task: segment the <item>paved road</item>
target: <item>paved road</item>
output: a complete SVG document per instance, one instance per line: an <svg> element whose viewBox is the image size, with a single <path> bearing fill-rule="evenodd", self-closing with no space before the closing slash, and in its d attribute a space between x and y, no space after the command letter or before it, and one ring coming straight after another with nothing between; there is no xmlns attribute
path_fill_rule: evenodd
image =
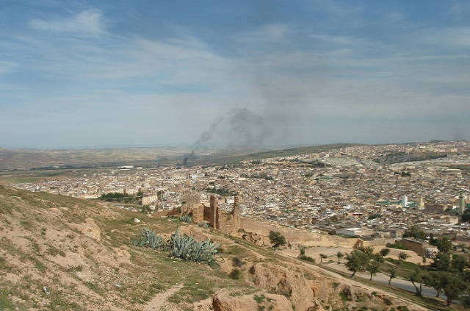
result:
<svg viewBox="0 0 470 311"><path fill-rule="evenodd" d="M406 290L415 293L415 288L410 281L402 279L394 278L391 283L392 286ZM383 284L388 285L389 277L382 273L378 273L373 277L373 281ZM336 262L334 263L325 263L324 265L336 270L343 272L352 273L347 270L345 266L341 264L339 266ZM423 285L422 292L423 296L430 297L435 297L436 293L434 289ZM359 272L355 275L366 279L370 279L370 274L365 272ZM446 299L445 295L441 294L440 298ZM419 282L415 285L419 286Z"/></svg>

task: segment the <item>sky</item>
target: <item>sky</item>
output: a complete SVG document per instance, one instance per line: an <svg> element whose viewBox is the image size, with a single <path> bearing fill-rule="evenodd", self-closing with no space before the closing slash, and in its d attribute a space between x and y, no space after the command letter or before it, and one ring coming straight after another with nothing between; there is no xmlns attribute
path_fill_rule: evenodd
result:
<svg viewBox="0 0 470 311"><path fill-rule="evenodd" d="M384 1L362 0L248 1L112 0L91 1L77 0L0 0L0 148L68 148L134 146L192 146L212 128L215 133L204 143L224 147L231 146L234 141L254 147L303 145L341 142L378 143L421 141L436 139L470 139L470 0L402 0Z"/></svg>

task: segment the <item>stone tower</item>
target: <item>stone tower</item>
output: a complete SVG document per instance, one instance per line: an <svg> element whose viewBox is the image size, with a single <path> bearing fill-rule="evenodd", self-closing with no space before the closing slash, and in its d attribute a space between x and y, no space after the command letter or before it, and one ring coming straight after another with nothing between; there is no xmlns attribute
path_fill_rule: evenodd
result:
<svg viewBox="0 0 470 311"><path fill-rule="evenodd" d="M240 212L239 203L239 199L238 195L235 195L234 198L233 208L232 212L234 229L237 230L240 228Z"/></svg>

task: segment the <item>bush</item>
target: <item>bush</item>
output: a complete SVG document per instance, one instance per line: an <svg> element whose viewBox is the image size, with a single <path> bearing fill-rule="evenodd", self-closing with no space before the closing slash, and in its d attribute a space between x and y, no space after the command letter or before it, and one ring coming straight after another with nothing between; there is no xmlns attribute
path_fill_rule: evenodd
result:
<svg viewBox="0 0 470 311"><path fill-rule="evenodd" d="M233 257L232 260L232 265L237 267L241 267L245 264L244 263L241 259L237 257Z"/></svg>
<svg viewBox="0 0 470 311"><path fill-rule="evenodd" d="M204 228L209 228L209 224L208 223L204 221L205 222L202 222L198 223L198 226Z"/></svg>
<svg viewBox="0 0 470 311"><path fill-rule="evenodd" d="M153 249L157 249L161 248L165 246L164 240L159 236L155 234L155 232L145 227L142 231L141 236L137 239L132 241L132 243L136 246L144 247L148 247Z"/></svg>
<svg viewBox="0 0 470 311"><path fill-rule="evenodd" d="M215 257L214 257L217 252L218 245L209 240L199 242L194 239L186 234L182 235L177 231L171 236L169 243L170 255L173 257L180 258L184 260L198 262L205 262L211 264L215 262Z"/></svg>
<svg viewBox="0 0 470 311"><path fill-rule="evenodd" d="M190 215L182 215L184 216L180 216L178 219L179 221L187 223L192 223L192 216Z"/></svg>
<svg viewBox="0 0 470 311"><path fill-rule="evenodd" d="M380 255L384 257L385 257L390 253L390 249L386 248L384 248L380 250Z"/></svg>
<svg viewBox="0 0 470 311"><path fill-rule="evenodd" d="M301 254L298 258L301 260L303 260L309 262L314 263L316 262L314 258L308 256L302 255Z"/></svg>
<svg viewBox="0 0 470 311"><path fill-rule="evenodd" d="M140 191L138 194L134 195L127 194L125 193L112 192L110 193L103 194L97 199L109 202L117 202L131 204L141 204L142 198Z"/></svg>
<svg viewBox="0 0 470 311"><path fill-rule="evenodd" d="M242 274L240 270L238 269L233 269L229 275L230 278L235 279L237 280L241 278Z"/></svg>
<svg viewBox="0 0 470 311"><path fill-rule="evenodd" d="M286 240L284 236L279 232L275 231L270 231L269 236L270 241L274 248L276 248L278 247L286 244Z"/></svg>

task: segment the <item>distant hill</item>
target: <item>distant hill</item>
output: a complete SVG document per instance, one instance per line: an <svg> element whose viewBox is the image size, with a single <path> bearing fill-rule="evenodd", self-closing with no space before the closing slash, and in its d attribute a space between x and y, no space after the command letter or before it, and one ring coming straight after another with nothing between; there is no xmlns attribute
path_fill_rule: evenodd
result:
<svg viewBox="0 0 470 311"><path fill-rule="evenodd" d="M50 150L28 149L18 149L12 150L4 149L0 149L0 170L11 170L15 169L19 170L38 169L77 168L86 168L107 167L125 165L154 166L157 157L175 157L189 152L185 149L171 148L119 148L117 149L70 149Z"/></svg>

